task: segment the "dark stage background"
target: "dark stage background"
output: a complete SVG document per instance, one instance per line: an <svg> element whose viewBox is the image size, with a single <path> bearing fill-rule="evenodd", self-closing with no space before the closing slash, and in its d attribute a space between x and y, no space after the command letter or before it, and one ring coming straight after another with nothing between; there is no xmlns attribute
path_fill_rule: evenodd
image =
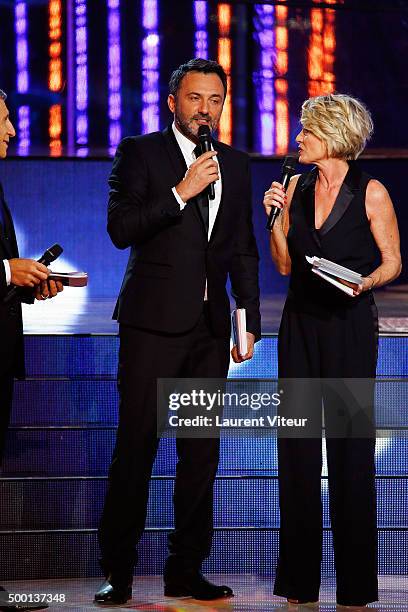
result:
<svg viewBox="0 0 408 612"><path fill-rule="evenodd" d="M0 0L0 87L9 92L9 100L18 134L13 150L18 155L111 155L123 135L153 131L165 126L169 118L166 104L168 79L173 68L193 55L218 59L229 75L230 92L220 132L220 139L249 151L265 154L283 154L294 145L301 102L311 95L336 90L360 97L372 111L376 128L370 150L407 149L408 127L405 117L408 88L406 61L408 53L408 8L406 0L284 0L277 2L220 2L209 0Z"/></svg>

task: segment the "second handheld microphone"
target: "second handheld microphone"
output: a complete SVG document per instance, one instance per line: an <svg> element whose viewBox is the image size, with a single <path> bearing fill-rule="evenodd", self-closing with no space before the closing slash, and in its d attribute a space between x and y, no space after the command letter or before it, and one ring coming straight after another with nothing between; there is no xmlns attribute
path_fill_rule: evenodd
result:
<svg viewBox="0 0 408 612"><path fill-rule="evenodd" d="M297 158L293 156L286 156L283 163L282 168L280 182L286 191L288 185L291 178L295 174L295 170L297 162ZM269 215L266 227L270 232L273 228L274 224L281 211L280 207L273 206Z"/></svg>

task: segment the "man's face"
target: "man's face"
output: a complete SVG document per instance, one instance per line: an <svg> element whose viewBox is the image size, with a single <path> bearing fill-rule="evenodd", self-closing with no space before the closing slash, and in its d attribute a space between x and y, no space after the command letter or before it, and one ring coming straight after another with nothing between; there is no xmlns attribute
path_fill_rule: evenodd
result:
<svg viewBox="0 0 408 612"><path fill-rule="evenodd" d="M222 111L224 100L224 88L221 80L216 73L204 73L192 71L186 74L182 79L178 90L176 96L170 94L168 98L168 104L170 111L174 114L176 127L188 138L194 142L198 142L198 130L201 125L208 125L211 130L215 130L218 125Z"/></svg>
<svg viewBox="0 0 408 612"><path fill-rule="evenodd" d="M9 117L9 113L6 105L4 100L0 99L0 158L5 158L7 154L9 139L15 136L15 131Z"/></svg>

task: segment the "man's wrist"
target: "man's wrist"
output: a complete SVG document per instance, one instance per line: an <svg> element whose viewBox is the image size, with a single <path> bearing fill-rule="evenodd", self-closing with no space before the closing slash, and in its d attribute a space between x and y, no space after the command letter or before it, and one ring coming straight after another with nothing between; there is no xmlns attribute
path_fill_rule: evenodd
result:
<svg viewBox="0 0 408 612"><path fill-rule="evenodd" d="M183 211L186 205L186 201L185 203L178 193L175 186L172 188L172 192L180 207L180 210Z"/></svg>
<svg viewBox="0 0 408 612"><path fill-rule="evenodd" d="M186 191L183 187L183 181L182 181L177 185L175 187L175 191L176 189L178 195L184 203L185 205L187 202L191 197Z"/></svg>

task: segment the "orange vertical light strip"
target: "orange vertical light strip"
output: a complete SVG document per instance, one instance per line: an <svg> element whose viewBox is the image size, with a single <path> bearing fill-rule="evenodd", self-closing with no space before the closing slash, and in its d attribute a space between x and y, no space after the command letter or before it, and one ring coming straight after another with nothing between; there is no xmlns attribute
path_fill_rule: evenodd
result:
<svg viewBox="0 0 408 612"><path fill-rule="evenodd" d="M62 64L62 0L49 0L48 8L49 24L49 73L48 84L50 92L57 92L61 91L63 85ZM52 156L60 156L62 152L62 143L61 139L62 131L62 108L60 104L53 104L49 110L49 124L50 152Z"/></svg>
<svg viewBox="0 0 408 612"><path fill-rule="evenodd" d="M335 29L335 11L331 9L325 9L325 20L323 32L323 46L324 68L324 80L326 92L324 93L330 93L334 91L335 87L335 80L334 67L336 46ZM329 0L330 4L334 1Z"/></svg>
<svg viewBox="0 0 408 612"><path fill-rule="evenodd" d="M219 29L218 50L218 61L224 69L227 75L227 79L228 91L226 99L224 103L224 107L219 126L219 139L223 142L230 145L232 144L232 120L231 75L232 53L232 47L230 35L231 19L231 5L222 3L218 5L218 25Z"/></svg>
<svg viewBox="0 0 408 612"><path fill-rule="evenodd" d="M308 54L309 96L315 96L330 93L335 90L335 78L334 69L336 45L335 26L335 10L331 9L323 9L311 8L311 31ZM332 5L343 3L343 0L326 0L327 3ZM312 0L316 2L319 0Z"/></svg>
<svg viewBox="0 0 408 612"><path fill-rule="evenodd" d="M288 8L278 4L275 8L275 17L276 21L275 34L276 62L275 95L275 138L276 142L275 147L276 154L282 155L287 153L289 145L289 107L287 94L288 90L287 74L288 68L288 30L287 26Z"/></svg>

